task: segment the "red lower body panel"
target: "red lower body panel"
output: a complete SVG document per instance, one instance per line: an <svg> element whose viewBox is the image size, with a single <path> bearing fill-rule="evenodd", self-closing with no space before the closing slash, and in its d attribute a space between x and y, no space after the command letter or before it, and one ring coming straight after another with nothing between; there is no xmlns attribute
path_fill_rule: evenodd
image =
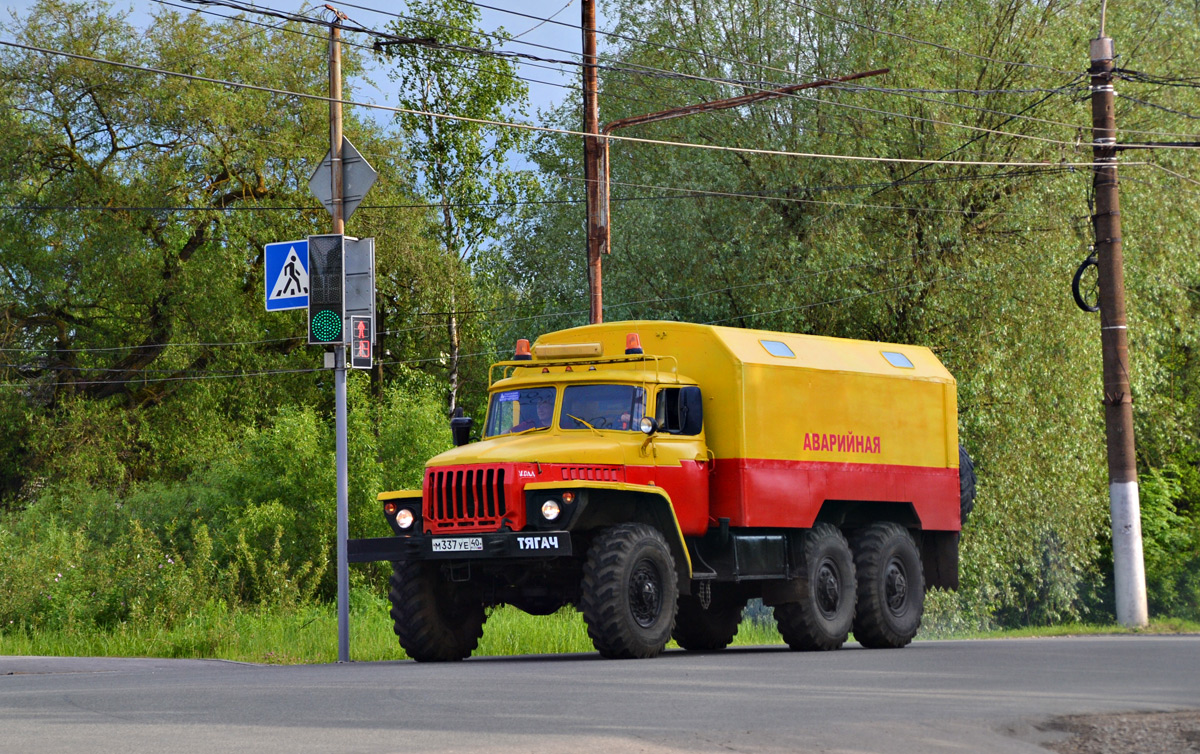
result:
<svg viewBox="0 0 1200 754"><path fill-rule="evenodd" d="M711 481L712 521L726 516L733 526L756 527L811 527L825 500L912 503L925 530L957 530L961 529L958 469L886 465L754 459L717 459Z"/></svg>

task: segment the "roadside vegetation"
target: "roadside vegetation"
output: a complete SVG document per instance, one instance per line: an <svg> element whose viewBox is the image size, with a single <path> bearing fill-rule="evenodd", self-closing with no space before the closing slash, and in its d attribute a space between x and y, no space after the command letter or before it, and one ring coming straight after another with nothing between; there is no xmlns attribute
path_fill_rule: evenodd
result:
<svg viewBox="0 0 1200 754"><path fill-rule="evenodd" d="M207 604L170 628L152 624L124 624L102 631L86 626L31 630L23 626L0 632L0 655L16 655L208 658L267 664L307 664L337 661L337 621L334 606L314 603L288 608L231 608L223 603ZM530 616L508 606L491 610L475 657L595 653L580 613L567 607L550 616ZM351 594L351 659L356 662L406 660L391 629L387 601L362 587ZM1134 635L1200 633L1200 621L1154 620L1147 628L1134 630L1111 624L1072 623L991 631L945 632L923 630L916 639L999 639L1099 635ZM745 617L731 647L784 645L769 613L759 617ZM678 648L672 640L667 649Z"/></svg>
<svg viewBox="0 0 1200 754"><path fill-rule="evenodd" d="M799 14L794 3L612 1L608 16L623 36L610 55L645 66L638 75L614 65L601 72L602 121L745 93L724 79L773 85L892 66L889 76L746 108L667 121L629 134L651 139L825 154L1052 165L1038 168L857 162L689 150L646 143L613 144L612 254L604 259L606 319L674 319L931 346L957 378L961 441L976 461L979 499L961 538L961 590L929 594L923 637L990 636L992 631L1114 631L1098 318L1074 307L1069 284L1091 240L1086 141L1087 41L1097 27L1095 2L817 3L822 14ZM308 192L308 177L328 147L327 107L319 101L209 84L7 46L0 49L0 402L0 653L140 654L285 662L331 661L335 643L333 389L317 350L305 347L303 312L264 312L262 245L328 231L328 217ZM581 150L576 139L551 134L498 141L467 125L346 108L345 132L381 176L346 231L377 240L379 361L350 379L350 535L386 535L375 494L419 485L424 460L451 445L446 418L453 406L481 419L490 361L510 354L514 340L586 322ZM1200 619L1200 257L1195 252L1196 187L1148 165L1122 165L1121 199L1146 572L1155 630L1195 630ZM327 48L321 35L289 22L270 28L163 10L147 30L132 28L117 5L42 0L2 22L4 38L45 49L324 96ZM1195 67L1186 52L1200 47L1194 3L1132 0L1107 17L1125 69L1117 121L1131 133L1195 134L1195 81L1147 82ZM526 92L507 58L469 52L502 41L467 30L444 49L403 50L376 62L400 83L403 107L461 112L480 119L525 118ZM498 609L487 623L480 654L592 651L577 615L568 611L542 620ZM399 658L387 615L385 566L353 567L355 659ZM401 36L441 36L450 25L477 31L479 11L460 0L423 0L414 14L438 22L393 28ZM1138 153L1175 173L1199 175L1194 150ZM365 50L346 46L347 100L364 86ZM572 96L537 121L577 129L579 101ZM758 613L736 640L754 645L779 641ZM523 156L521 171L491 147ZM657 78L655 68L694 77Z"/></svg>

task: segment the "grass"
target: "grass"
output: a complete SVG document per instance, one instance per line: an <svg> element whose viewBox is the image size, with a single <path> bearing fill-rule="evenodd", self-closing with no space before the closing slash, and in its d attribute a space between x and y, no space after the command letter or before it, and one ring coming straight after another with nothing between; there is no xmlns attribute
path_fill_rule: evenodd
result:
<svg viewBox="0 0 1200 754"><path fill-rule="evenodd" d="M1164 618L1150 621L1146 628L1129 628L1116 624L1094 624L1072 623L987 631L965 632L939 638L972 639L1013 638L1033 638L1120 634L1137 635L1159 635L1200 633L1200 622L1174 618Z"/></svg>
<svg viewBox="0 0 1200 754"><path fill-rule="evenodd" d="M123 624L108 630L80 627L33 631L19 626L0 632L0 655L115 656L210 658L272 664L325 663L337 660L337 620L334 606L322 604L271 610L205 606L171 629ZM476 656L581 653L594 652L581 615L569 607L546 617L531 617L511 607L502 607L491 611ZM351 657L356 661L399 660L405 657L393 634L386 600L357 589L352 596L351 633ZM999 631L957 633L936 638L978 639L1068 636L1092 634L1149 634L1200 633L1200 623L1177 619L1155 620L1147 629L1129 629L1113 625L1070 624ZM744 620L734 641L735 646L783 644L782 639L771 620Z"/></svg>

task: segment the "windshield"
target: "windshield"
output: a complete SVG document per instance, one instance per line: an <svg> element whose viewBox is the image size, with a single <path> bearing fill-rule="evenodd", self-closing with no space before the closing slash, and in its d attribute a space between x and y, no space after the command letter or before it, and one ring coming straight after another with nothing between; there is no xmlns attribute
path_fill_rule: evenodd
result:
<svg viewBox="0 0 1200 754"><path fill-rule="evenodd" d="M488 411L488 418L485 437L490 437L529 430L546 428L550 426L553 417L556 392L554 387L538 387L504 391L492 395Z"/></svg>
<svg viewBox="0 0 1200 754"><path fill-rule="evenodd" d="M627 385L578 385L567 387L564 392L563 405L559 422L562 429L583 429L592 428L636 431L644 412L644 388Z"/></svg>

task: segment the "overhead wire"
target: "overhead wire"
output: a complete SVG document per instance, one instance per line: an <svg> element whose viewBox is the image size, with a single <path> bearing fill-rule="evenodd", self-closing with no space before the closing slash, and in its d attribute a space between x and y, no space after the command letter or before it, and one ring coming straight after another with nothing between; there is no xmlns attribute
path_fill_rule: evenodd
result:
<svg viewBox="0 0 1200 754"><path fill-rule="evenodd" d="M654 46L660 49L673 51L726 63L748 66L794 75L794 72L761 63L717 55L707 51L703 52L660 42L656 42L615 32L596 29L598 35L622 41ZM822 12L798 2L791 3L833 19L877 33L899 37L911 42L931 46L957 54L978 58L1007 65L1020 65L1044 69L1070 75L1079 72L1070 72L1034 64L1005 61L974 54L948 46L878 29ZM468 5L530 19L538 19L545 23L550 20L525 13L486 4L473 0L464 0ZM563 22L552 22L556 24L577 30L580 26Z"/></svg>
<svg viewBox="0 0 1200 754"><path fill-rule="evenodd" d="M718 78L679 73L653 67L624 63L630 67L622 72L620 66L601 66L604 70L629 75L659 75L670 78L689 78L712 83L729 84L751 88L754 82L725 78ZM980 127L934 119L929 119L909 114L862 107L810 95L804 99L811 102L852 109L859 109L876 114L885 114L943 125L974 130L988 130ZM185 0L190 3L208 5L218 5L251 12L261 12L293 20L325 25L326 22L258 6L234 2L230 0ZM468 29L443 22L416 18L393 12L344 2L342 5L404 20L428 24L458 31L474 31L484 36L501 40L510 40L509 36ZM1021 118L1072 129L1078 133L1083 131L1084 127L1079 125L1015 114L993 109L979 108L961 103L956 103L944 100L926 100L925 101L951 106L984 111L999 115L1008 116L1008 119ZM901 37L919 43L927 44L957 53L1008 64L1019 65L1035 65L1023 64L975 55L952 47L926 42L918 39L881 30L854 22L846 21L870 30ZM444 45L435 43L426 45L435 48L441 48L476 54L509 56L509 53L457 45ZM1079 145L1079 141L1071 142L1010 132L996 132L1002 135L1046 141L1063 145ZM669 45L664 45L621 35L615 35L625 40L658 46L700 56L699 52ZM747 61L719 58L725 61L782 72L794 76L795 74L787 70ZM545 21L549 19L513 11L509 11L476 3L468 3L476 6L504 12L509 12L519 16ZM856 87L843 87L849 90L877 91L890 91L907 96L915 96L902 90L886 90L869 87L860 86ZM379 37L396 37L394 35L360 26L353 30ZM534 80L512 74L515 78L578 91L578 87ZM564 65L581 66L582 61L566 60L556 60L552 62ZM763 92L772 87L778 87L778 83L760 83L756 86ZM953 91L977 93L981 94L1005 90L969 90L961 89ZM543 45L535 45L546 49L573 54L573 52ZM630 99L627 95L609 92L608 96L623 99ZM1085 75L1079 72L1058 71L1061 73L1079 76ZM1118 129L1126 133L1149 133L1126 129ZM561 25L575 27L563 22L553 22ZM1052 91L1060 91L1069 88L1069 85ZM811 8L801 3L792 2L802 7ZM414 43L421 43L421 40L410 40ZM164 4L167 0L155 0ZM1034 91L1032 90L1011 90L1015 91ZM534 43L520 42L524 45ZM464 68L470 69L470 66L463 65ZM604 55L599 57L607 59ZM1033 66L1045 68L1045 66Z"/></svg>
<svg viewBox="0 0 1200 754"><path fill-rule="evenodd" d="M1069 71L1050 66L1026 62L1005 60L985 55L970 52L939 43L929 41L903 34L882 29L839 16L835 14L820 10L799 0L784 0L792 5L809 11L815 14L835 21L853 26L873 33L897 38L917 44L928 46L964 56L1006 66L1022 67L1048 71L1054 73L1074 76L1080 71Z"/></svg>
<svg viewBox="0 0 1200 754"><path fill-rule="evenodd" d="M710 83L730 85L767 91L781 87L779 83L768 83L683 73L624 61L619 65L597 65L597 69L631 75L649 75L675 79L688 79ZM805 97L798 94L792 94L787 96L838 107L861 110L878 114L884 114L942 125L976 130L980 127L926 118L909 114L863 107L825 99L812 95ZM391 12L346 3L344 5L406 20L430 24L460 31L468 29L440 22L418 19ZM482 54L522 55L518 53L504 53L461 46L436 44L430 46ZM747 61L729 61L773 70L795 76L793 72ZM1005 132L1003 135L1047 141L1055 141L1041 137ZM583 62L556 60L557 63L580 66ZM383 36L387 33L366 29L358 29L366 33ZM697 52L669 46L665 47L700 56ZM1061 124L1077 131L1080 127L1070 124ZM211 2L215 0L188 0L188 2ZM633 38L626 38L648 44L656 44ZM1056 141L1061 144L1073 144L1074 142ZM493 35L499 39L505 39L504 35ZM1012 115L1001 111L992 111L1004 115ZM956 105L943 101L938 101L943 104ZM1075 71L1074 76L1084 75ZM610 59L603 56L597 56L602 59Z"/></svg>
<svg viewBox="0 0 1200 754"><path fill-rule="evenodd" d="M1200 120L1200 115L1185 112L1154 103L1142 100L1131 96L1127 94L1120 95L1120 100L1125 101L1129 101L1140 105L1149 107L1184 117L1189 119Z"/></svg>
<svg viewBox="0 0 1200 754"><path fill-rule="evenodd" d="M675 187L643 183L615 181L609 180L610 186L624 186L632 188L682 192L699 197L742 198L783 203L808 204L855 208L981 216L1004 216L1012 213L998 211L988 211L974 212L960 208L955 209L906 205L887 205L808 199L793 196L747 192L737 192ZM1031 172L1018 177L1066 172L1066 168L1060 169L1055 168L1040 172ZM855 188L865 188L875 186L890 188L898 184L894 182L880 182L876 184L861 185ZM945 180L932 178L929 182L960 182L967 179L950 178ZM586 179L567 176L559 176L572 181L585 181ZM794 189L798 193L802 193L811 189L801 186Z"/></svg>
<svg viewBox="0 0 1200 754"><path fill-rule="evenodd" d="M220 18L230 22L245 23L257 25L300 36L304 36L324 42L328 40L326 36L305 32L301 30L263 23L244 17L226 15L212 10L194 8L167 0L153 0L161 5L188 10ZM530 83L543 85L571 90L579 90L578 86L542 80L511 73L512 78ZM355 42L349 39L343 38L342 45L371 52L376 51L373 46ZM530 62L523 63L531 67L558 71L559 69L546 65ZM482 73L482 69L463 64L464 69ZM328 24L311 20L310 23ZM193 3L198 0L186 0ZM627 98L616 95L622 99ZM222 3L226 7L230 7Z"/></svg>
<svg viewBox="0 0 1200 754"><path fill-rule="evenodd" d="M35 382L35 386L44 387L110 386L115 385L150 384L221 379L240 379L250 377L267 376L285 374L300 374L317 372L324 370L316 368L301 369L273 370L196 375L177 377L151 378L133 378L125 380L91 380L69 381L47 383ZM17 388L28 389L32 386L29 381L18 383L0 383L0 388Z"/></svg>
<svg viewBox="0 0 1200 754"><path fill-rule="evenodd" d="M800 198L789 194L882 188L906 185L926 185L1049 175L1074 171L1070 168L1058 166L978 175L952 176L914 180L882 181L870 183L823 185L800 185L789 187L786 194L775 191L739 192L610 180L609 185L677 192L673 195L612 196L610 202L623 202L669 200L710 197L742 198L787 203L832 204L839 206L926 212L960 213L965 210L901 205L882 205L842 202L830 202ZM45 205L0 205L0 211L23 212L230 212L263 212L267 211L322 212L324 208L317 206L195 206ZM585 199L543 199L496 202L444 203L360 204L358 210L432 209L453 208L537 206L587 203ZM554 178L569 182L587 182L581 177L558 174L548 174Z"/></svg>
<svg viewBox="0 0 1200 754"><path fill-rule="evenodd" d="M585 137L590 135L575 130L473 117L390 106L344 99L334 100L325 96L225 80L77 54L4 40L0 40L0 45L48 55L60 56L155 74L322 102L336 101L343 105L467 122L496 127L514 128L556 135ZM1010 167L1064 166L1093 167L1095 162L1069 163L969 160L941 161L927 159L856 155L841 155L781 150L774 150L683 142L627 136L607 135L606 140L719 152L868 162L963 165ZM1136 166L1144 163L1128 162L1125 166ZM1002 135L1015 135L1004 132L988 131ZM1059 142L1073 145L1073 142Z"/></svg>

